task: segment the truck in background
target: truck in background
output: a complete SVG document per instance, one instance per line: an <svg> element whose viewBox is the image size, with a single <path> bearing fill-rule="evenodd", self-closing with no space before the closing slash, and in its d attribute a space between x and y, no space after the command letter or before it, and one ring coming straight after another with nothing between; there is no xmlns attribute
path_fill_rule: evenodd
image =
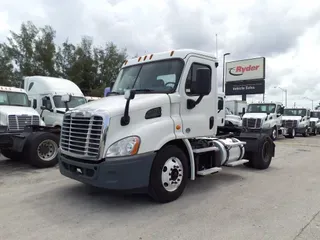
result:
<svg viewBox="0 0 320 240"><path fill-rule="evenodd" d="M58 78L42 76L29 76L24 78L24 88L28 95L33 107L38 113L42 115L42 118L47 126L57 127L61 127L64 113L66 112L66 108L72 109L87 102L82 92L78 86L70 80ZM71 99L66 106L64 102L61 101L62 96L67 94L71 95Z"/></svg>
<svg viewBox="0 0 320 240"><path fill-rule="evenodd" d="M55 128L47 128L36 110L30 107L31 103L25 90L19 88L3 86L0 86L0 150L2 155L12 160L29 162L32 165L40 168L47 167L51 167L57 164L57 159L59 139Z"/></svg>
<svg viewBox="0 0 320 240"><path fill-rule="evenodd" d="M310 122L310 116L311 110L308 108L285 108L284 111L282 119L282 126L288 129L291 133L290 137L294 137L297 134L302 134L302 136L306 137L310 135L314 131L314 127L311 127Z"/></svg>
<svg viewBox="0 0 320 240"><path fill-rule="evenodd" d="M320 125L320 109L318 110L311 110L310 115L310 125L313 130L312 133L313 135L317 135L319 133Z"/></svg>
<svg viewBox="0 0 320 240"><path fill-rule="evenodd" d="M316 124L314 135L317 135L320 131L320 109L316 110L311 110L310 117L310 121L311 121L315 122L315 126Z"/></svg>
<svg viewBox="0 0 320 240"><path fill-rule="evenodd" d="M248 105L246 113L242 116L242 125L245 129L252 130L260 130L268 134L274 141L281 135L285 136L290 134L286 128L282 126L282 116L284 109L282 103L252 103Z"/></svg>
<svg viewBox="0 0 320 240"><path fill-rule="evenodd" d="M230 110L233 115L237 115L241 117L242 117L245 112L247 108L247 103L246 101L238 100L225 100L225 104L228 109Z"/></svg>
<svg viewBox="0 0 320 240"><path fill-rule="evenodd" d="M187 49L157 53L144 56L125 61L108 97L79 106L65 113L62 128L59 158L59 167L61 174L67 177L92 186L117 190L140 190L148 193L155 200L162 203L173 201L181 196L189 179L195 180L197 176L204 176L221 171L224 166L232 167L245 164L256 169L268 169L275 152L275 145L269 136L261 133L242 133L238 138L230 137L214 137L217 132L217 118L218 111L223 109L218 102L217 60L212 54L200 51ZM81 127L76 123L82 122Z"/></svg>
<svg viewBox="0 0 320 240"><path fill-rule="evenodd" d="M222 110L218 110L218 114L217 118L218 120L217 125L218 123L218 128L217 132L219 135L229 133L231 132L236 134L241 132L242 128L242 121L240 116L236 115L235 115L230 111L228 107L225 106L225 97L224 93L219 93L218 96L218 105L220 105Z"/></svg>

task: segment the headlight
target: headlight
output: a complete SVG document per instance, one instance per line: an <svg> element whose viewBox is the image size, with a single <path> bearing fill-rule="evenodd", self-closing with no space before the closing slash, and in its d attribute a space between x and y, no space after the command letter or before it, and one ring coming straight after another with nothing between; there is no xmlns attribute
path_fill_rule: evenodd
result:
<svg viewBox="0 0 320 240"><path fill-rule="evenodd" d="M40 118L40 126L46 126L44 121Z"/></svg>
<svg viewBox="0 0 320 240"><path fill-rule="evenodd" d="M134 155L137 154L138 151L140 146L140 138L137 136L132 136L120 140L116 142L109 147L107 151L107 157L124 156Z"/></svg>

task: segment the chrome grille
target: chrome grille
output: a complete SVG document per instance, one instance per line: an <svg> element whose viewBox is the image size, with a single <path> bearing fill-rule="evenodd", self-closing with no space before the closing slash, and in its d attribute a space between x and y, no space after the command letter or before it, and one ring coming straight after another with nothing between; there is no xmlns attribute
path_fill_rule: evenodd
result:
<svg viewBox="0 0 320 240"><path fill-rule="evenodd" d="M315 127L316 123L317 122L312 121L311 123L310 121L310 126L313 127Z"/></svg>
<svg viewBox="0 0 320 240"><path fill-rule="evenodd" d="M79 116L74 117L69 114L64 116L62 128L61 133L61 138L60 145L62 150L72 153L84 156L93 157L98 157L99 151L100 142L102 134L103 122L103 118L100 116L83 117Z"/></svg>
<svg viewBox="0 0 320 240"><path fill-rule="evenodd" d="M296 120L283 120L282 123L283 127L289 128L296 127L297 127L298 123L298 121Z"/></svg>
<svg viewBox="0 0 320 240"><path fill-rule="evenodd" d="M261 121L262 123L261 119L248 118L244 118L242 122L243 126L243 127L250 128L261 128Z"/></svg>
<svg viewBox="0 0 320 240"><path fill-rule="evenodd" d="M40 120L39 116L35 115L9 115L8 117L8 121L9 131L14 131L23 130L26 126L31 125L38 125L40 124Z"/></svg>

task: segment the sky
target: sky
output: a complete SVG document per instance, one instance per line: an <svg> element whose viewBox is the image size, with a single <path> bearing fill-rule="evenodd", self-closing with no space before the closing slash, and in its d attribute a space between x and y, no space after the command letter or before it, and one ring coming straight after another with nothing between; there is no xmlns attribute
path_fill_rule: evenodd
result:
<svg viewBox="0 0 320 240"><path fill-rule="evenodd" d="M320 52L320 0L314 0L247 0L243 1L235 0L200 0L196 1L186 0L83 0L30 0L26 1L18 0L0 0L0 41L5 41L10 29L18 32L21 23L30 20L37 26L50 25L57 31L56 41L58 45L67 39L75 43L83 36L92 36L96 45L111 41L121 48L126 48L130 56L182 48L190 48L209 52L217 55L220 65L218 72L219 89L221 88L222 76L222 55L227 52L231 53L225 61L231 61L255 57L266 57L266 80L265 101L284 102L284 93L280 88L287 89L288 97L288 107L311 107L312 101L304 98L314 99L314 107L320 102L320 64L317 58ZM248 95L248 102L262 101L263 95ZM235 96L231 99L241 99L241 96ZM216 33L218 41L216 45Z"/></svg>

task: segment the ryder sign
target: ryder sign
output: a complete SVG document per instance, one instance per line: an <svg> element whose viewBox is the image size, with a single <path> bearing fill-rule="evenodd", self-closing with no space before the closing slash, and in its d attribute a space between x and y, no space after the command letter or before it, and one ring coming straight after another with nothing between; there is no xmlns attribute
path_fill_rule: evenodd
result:
<svg viewBox="0 0 320 240"><path fill-rule="evenodd" d="M247 59L243 60L230 62L226 63L226 82L236 81L255 80L264 79L265 77L265 60L264 56L259 58Z"/></svg>
<svg viewBox="0 0 320 240"><path fill-rule="evenodd" d="M258 94L263 94L265 91L265 60L264 56L259 58L255 58L236 61L226 63L225 82L225 95L235 95Z"/></svg>

